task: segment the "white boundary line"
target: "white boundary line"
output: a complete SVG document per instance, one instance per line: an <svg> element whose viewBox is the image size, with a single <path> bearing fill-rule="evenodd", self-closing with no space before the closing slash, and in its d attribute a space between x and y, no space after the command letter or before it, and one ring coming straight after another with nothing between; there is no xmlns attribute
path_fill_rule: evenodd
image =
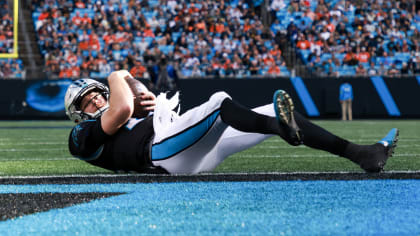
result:
<svg viewBox="0 0 420 236"><path fill-rule="evenodd" d="M197 177L204 176L202 177L211 176L235 176L258 175L262 176L267 175L313 175L336 174L346 175L359 174L363 174L370 175L363 172L337 171L339 172L264 172L246 173L242 172L230 173L204 173L192 175L182 174L169 175L161 174L157 175L149 174L101 174L83 175L79 174L63 175L58 175L36 176L0 176L0 180L13 178L14 179L34 179L57 178L82 178L99 177L104 178L127 177L141 177L146 176L150 177L157 176L180 177ZM420 171L387 171L380 173L375 173L372 175L389 174L420 174Z"/></svg>
<svg viewBox="0 0 420 236"><path fill-rule="evenodd" d="M255 154L245 155L237 154L231 157L240 158L297 158L295 159L304 158L315 158L328 157L337 158L337 156L332 154L320 154L316 155L310 154L289 154L267 155L253 155ZM72 157L63 157L47 158L35 157L33 158L0 158L0 162L13 161L53 161L72 160L79 161L79 159ZM403 153L399 154L395 154L390 158L409 157L420 157L420 153ZM1 153L1 148L0 151Z"/></svg>

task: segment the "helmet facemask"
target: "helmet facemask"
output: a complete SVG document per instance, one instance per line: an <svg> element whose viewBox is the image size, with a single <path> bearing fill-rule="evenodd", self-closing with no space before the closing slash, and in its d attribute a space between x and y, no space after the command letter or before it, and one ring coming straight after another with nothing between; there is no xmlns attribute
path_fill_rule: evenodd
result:
<svg viewBox="0 0 420 236"><path fill-rule="evenodd" d="M92 89L87 91L86 91L84 95L79 98L75 103L76 108L80 111L80 115L83 121L84 120L96 119L99 117L109 108L108 99L107 100L108 94L109 93L104 94L104 93L105 92L98 89ZM97 107L97 110L93 113L86 112L82 111L81 107L80 106L82 101L84 97L94 91L98 92L104 97L106 101L106 105L100 108Z"/></svg>
<svg viewBox="0 0 420 236"><path fill-rule="evenodd" d="M69 87L66 93L65 99L65 103L66 113L70 119L77 123L86 120L92 119L96 119L102 115L109 107L108 102L109 95L109 91L107 87L103 84L97 81L90 79L81 79L74 82ZM80 104L84 96L94 91L97 91L104 97L108 104L100 108L94 113L83 112L80 107Z"/></svg>

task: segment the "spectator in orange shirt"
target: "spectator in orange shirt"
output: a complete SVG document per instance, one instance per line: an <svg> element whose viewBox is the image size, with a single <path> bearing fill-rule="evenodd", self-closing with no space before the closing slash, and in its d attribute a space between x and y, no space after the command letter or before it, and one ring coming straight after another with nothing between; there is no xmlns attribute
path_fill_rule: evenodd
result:
<svg viewBox="0 0 420 236"><path fill-rule="evenodd" d="M330 33L333 33L335 30L335 26L330 20L329 22L326 26L326 27Z"/></svg>
<svg viewBox="0 0 420 236"><path fill-rule="evenodd" d="M352 65L356 65L358 64L358 60L357 59L356 54L351 51L350 51L348 52L347 52L343 59L343 64Z"/></svg>
<svg viewBox="0 0 420 236"><path fill-rule="evenodd" d="M82 50L89 50L89 42L88 40L84 40L80 42L79 45L79 49Z"/></svg>
<svg viewBox="0 0 420 236"><path fill-rule="evenodd" d="M274 44L274 46L270 51L269 53L274 57L280 57L282 53L282 51L280 49L278 44Z"/></svg>
<svg viewBox="0 0 420 236"><path fill-rule="evenodd" d="M84 9L85 7L85 5L82 0L76 0L75 4L76 8L79 8Z"/></svg>
<svg viewBox="0 0 420 236"><path fill-rule="evenodd" d="M92 20L88 15L88 13L84 13L84 15L82 19L81 20L81 24L86 25L90 25L92 24Z"/></svg>
<svg viewBox="0 0 420 236"><path fill-rule="evenodd" d="M67 65L66 65L60 70L59 77L60 78L71 78L72 76L72 71L71 67L70 67Z"/></svg>
<svg viewBox="0 0 420 236"><path fill-rule="evenodd" d="M121 25L119 28L118 26L118 30L115 34L115 38L117 43L121 43L126 42L129 40L129 34L126 32L125 32L123 27ZM152 33L153 35L153 30Z"/></svg>
<svg viewBox="0 0 420 236"><path fill-rule="evenodd" d="M143 36L146 37L153 37L154 39L155 35L153 31L150 27L150 25L149 27L148 24L143 32Z"/></svg>
<svg viewBox="0 0 420 236"><path fill-rule="evenodd" d="M140 60L136 60L135 62L135 66L130 70L130 74L135 78L141 78L145 75L143 74L148 70L142 65Z"/></svg>
<svg viewBox="0 0 420 236"><path fill-rule="evenodd" d="M81 68L83 70L87 70L85 71L89 70L90 67L91 69L91 66L94 62L88 59L84 59L82 63Z"/></svg>
<svg viewBox="0 0 420 236"><path fill-rule="evenodd" d="M108 47L110 46L108 45L114 44L112 43L116 42L116 38L115 34L113 34L112 30L110 27L104 35L103 38L107 48Z"/></svg>
<svg viewBox="0 0 420 236"><path fill-rule="evenodd" d="M78 66L74 66L70 68L71 78L79 78L80 76L80 68Z"/></svg>
<svg viewBox="0 0 420 236"><path fill-rule="evenodd" d="M78 65L77 64L78 59L77 57L73 52L70 52L67 58L67 63L72 66Z"/></svg>
<svg viewBox="0 0 420 236"><path fill-rule="evenodd" d="M83 18L81 17L79 12L77 11L76 10L76 14L72 19L73 24L77 25L75 26L80 26L82 23Z"/></svg>
<svg viewBox="0 0 420 236"><path fill-rule="evenodd" d="M275 64L275 61L272 55L270 55L270 54L266 56L263 60L264 64L268 66L273 65L271 64Z"/></svg>
<svg viewBox="0 0 420 236"><path fill-rule="evenodd" d="M280 68L274 63L270 63L269 68L267 72L270 75L274 75L274 76L282 74L281 73Z"/></svg>
<svg viewBox="0 0 420 236"><path fill-rule="evenodd" d="M50 15L52 18L56 18L60 16L59 12L56 6L54 6L51 11Z"/></svg>
<svg viewBox="0 0 420 236"><path fill-rule="evenodd" d="M204 31L205 33L206 29L206 24L204 20L205 19L202 19L196 23L195 28L199 31Z"/></svg>
<svg viewBox="0 0 420 236"><path fill-rule="evenodd" d="M200 10L196 7L194 3L192 3L191 2L190 7L188 10L189 15L191 15L195 13L198 13Z"/></svg>
<svg viewBox="0 0 420 236"><path fill-rule="evenodd" d="M369 52L367 52L365 47L362 47L360 52L360 48L359 47L357 48L358 54L357 52L356 58L357 58L359 62L363 63L367 63L369 61L370 57L370 56Z"/></svg>
<svg viewBox="0 0 420 236"><path fill-rule="evenodd" d="M90 36L89 34L89 39L88 43L89 47L90 50L99 51L101 49L100 46L99 40L97 34L94 32L92 32Z"/></svg>
<svg viewBox="0 0 420 236"><path fill-rule="evenodd" d="M38 20L42 21L50 17L51 15L50 16L50 11L48 10L43 11L40 15L39 14Z"/></svg>
<svg viewBox="0 0 420 236"><path fill-rule="evenodd" d="M215 28L216 33L220 33L220 34L224 32L225 31L224 22L223 23L224 19L223 18L219 18L219 21L216 23Z"/></svg>
<svg viewBox="0 0 420 236"><path fill-rule="evenodd" d="M304 50L309 49L311 45L309 41L306 39L305 35L301 34L300 34L298 38L297 47L300 49Z"/></svg>

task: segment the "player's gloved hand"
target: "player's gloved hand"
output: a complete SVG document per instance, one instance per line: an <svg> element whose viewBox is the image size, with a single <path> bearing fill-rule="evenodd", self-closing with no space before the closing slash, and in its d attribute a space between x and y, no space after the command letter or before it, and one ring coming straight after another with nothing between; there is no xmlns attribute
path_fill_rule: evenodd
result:
<svg viewBox="0 0 420 236"><path fill-rule="evenodd" d="M143 118L147 116L150 112L155 110L154 109L156 104L156 97L152 92L148 91L143 91L138 94L138 95L134 97L134 108L133 117L138 118Z"/></svg>

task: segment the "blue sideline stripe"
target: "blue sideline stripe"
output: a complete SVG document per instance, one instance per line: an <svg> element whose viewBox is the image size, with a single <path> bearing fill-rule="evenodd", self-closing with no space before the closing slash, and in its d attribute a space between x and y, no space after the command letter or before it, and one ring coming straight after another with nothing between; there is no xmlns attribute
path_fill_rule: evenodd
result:
<svg viewBox="0 0 420 236"><path fill-rule="evenodd" d="M416 76L416 78L418 82L419 86L420 84L420 76Z"/></svg>
<svg viewBox="0 0 420 236"><path fill-rule="evenodd" d="M320 115L318 110L309 93L303 81L300 77L293 77L290 79L294 87L297 92L299 97L303 104L306 111L309 116L318 116Z"/></svg>
<svg viewBox="0 0 420 236"><path fill-rule="evenodd" d="M216 111L198 124L179 134L166 140L161 143L153 145L152 148L152 160L162 160L170 157L190 146L198 140L207 133L207 132L212 126L220 112L221 111Z"/></svg>
<svg viewBox="0 0 420 236"><path fill-rule="evenodd" d="M385 83L382 77L378 76L375 76L370 78L380 97L384 105L387 110L389 115L394 116L400 116L400 112L394 100Z"/></svg>

